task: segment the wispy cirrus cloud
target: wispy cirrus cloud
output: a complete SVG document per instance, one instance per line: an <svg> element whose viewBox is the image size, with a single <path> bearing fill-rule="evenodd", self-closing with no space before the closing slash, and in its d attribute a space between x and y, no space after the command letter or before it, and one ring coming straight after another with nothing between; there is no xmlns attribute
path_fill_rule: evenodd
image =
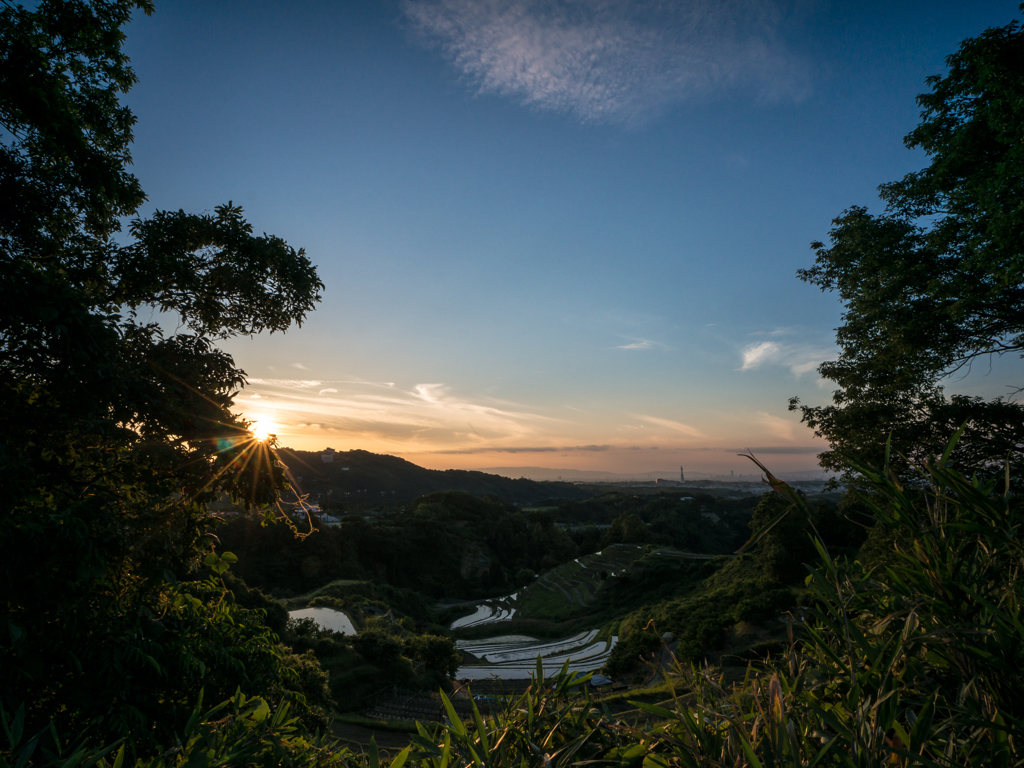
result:
<svg viewBox="0 0 1024 768"><path fill-rule="evenodd" d="M742 366L736 370L742 371L753 370L766 365L783 366L789 368L792 374L798 378L807 373L814 371L824 361L835 355L834 349L829 349L821 345L803 343L799 342L789 343L781 341L767 340L749 344L741 350Z"/></svg>
<svg viewBox="0 0 1024 768"><path fill-rule="evenodd" d="M569 113L586 122L641 123L670 106L728 88L751 85L763 100L800 100L810 93L809 67L781 41L784 14L779 0L691 0L685 3L663 0L404 0L403 12L423 39L440 46L452 63L480 92L499 94L540 109Z"/></svg>
<svg viewBox="0 0 1024 768"><path fill-rule="evenodd" d="M799 424L794 420L783 418L761 411L757 413L757 420L760 424L763 430L777 438L788 441L793 441L797 438Z"/></svg>
<svg viewBox="0 0 1024 768"><path fill-rule="evenodd" d="M428 383L414 385L413 390L416 396L425 402L430 403L439 403L446 393L446 387L442 384Z"/></svg>
<svg viewBox="0 0 1024 768"><path fill-rule="evenodd" d="M781 357L782 349L781 345L776 342L765 341L747 346L742 352L743 364L739 370L748 370L757 368L764 363L774 361Z"/></svg>

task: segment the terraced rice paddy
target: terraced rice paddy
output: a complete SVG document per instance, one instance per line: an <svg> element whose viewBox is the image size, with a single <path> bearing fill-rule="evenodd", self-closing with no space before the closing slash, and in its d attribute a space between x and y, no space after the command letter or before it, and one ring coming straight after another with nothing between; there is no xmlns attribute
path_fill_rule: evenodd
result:
<svg viewBox="0 0 1024 768"><path fill-rule="evenodd" d="M618 575L645 552L643 546L615 544L598 553L582 557L546 573L525 589L506 597L479 603L474 612L453 622L450 628L459 629L493 624L495 631L500 631L501 623L517 616L550 618L552 614L569 614L583 609L593 603L604 580ZM520 636L506 636L459 642L457 646L477 660L461 667L456 675L460 679L527 679L536 669L537 656L540 655L545 674L556 673L568 661L570 671L588 672L601 669L618 639L614 636L609 640L597 640L598 630L594 629L555 641L540 641Z"/></svg>
<svg viewBox="0 0 1024 768"><path fill-rule="evenodd" d="M614 544L597 553L584 556L545 573L523 592L520 609L524 616L553 619L557 616L579 611L593 604L605 579L613 579L621 574L633 562L645 554L645 546L631 544Z"/></svg>
<svg viewBox="0 0 1024 768"><path fill-rule="evenodd" d="M483 601L476 605L474 612L453 622L451 628L455 630L493 625L496 634L502 630L502 623L515 618L562 620L574 614L578 615L595 602L601 585L619 576L635 561L643 556L658 558L708 558L708 555L691 555L667 547L648 554L646 547L634 544L613 544L598 553L582 557L543 574L528 587L506 597ZM618 639L614 636L609 640L597 640L597 629L555 641L543 642L520 636L505 636L457 642L458 647L477 659L460 668L456 677L478 680L493 677L508 679L527 679L535 669L537 656L541 656L545 674L557 672L568 659L571 671L587 672L601 669Z"/></svg>
<svg viewBox="0 0 1024 768"><path fill-rule="evenodd" d="M464 628L502 621L511 619L516 613L515 604L518 598L518 592L505 597L485 602L478 605L474 613L460 618L452 623L451 629Z"/></svg>
<svg viewBox="0 0 1024 768"><path fill-rule="evenodd" d="M510 642L505 638L496 638L480 641L458 641L457 647L483 663L466 664L458 669L456 678L475 680L491 678L510 679L525 679L535 672L539 654L545 675L556 673L569 661L569 671L590 672L601 669L617 642L617 637L613 636L609 641L597 640L598 630L591 630L561 640L544 642L526 638Z"/></svg>

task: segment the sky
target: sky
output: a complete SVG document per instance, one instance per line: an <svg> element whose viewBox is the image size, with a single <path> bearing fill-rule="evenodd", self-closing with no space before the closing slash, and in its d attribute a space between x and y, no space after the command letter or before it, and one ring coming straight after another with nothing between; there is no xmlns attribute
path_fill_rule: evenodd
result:
<svg viewBox="0 0 1024 768"><path fill-rule="evenodd" d="M610 471L750 472L752 465L736 453L750 449L776 471L812 470L824 445L786 408L790 396L815 406L830 402L831 387L814 369L837 353L833 337L843 309L835 298L797 280L795 271L814 262L810 242L827 239L831 220L852 204L878 211L877 187L927 163L902 143L919 118L915 97L964 38L1020 17L1016 2L820 2L816 0L381 0L377 2L169 2L128 25L125 47L140 81L125 99L137 117L132 166L149 198L141 213L164 209L204 212L230 200L243 207L256 232L272 233L307 252L326 286L317 310L288 333L231 339L223 345L250 378L235 405L286 446L307 450L356 448L399 456L431 468L538 466ZM1021 367L1005 360L948 384L949 391L1002 395Z"/></svg>

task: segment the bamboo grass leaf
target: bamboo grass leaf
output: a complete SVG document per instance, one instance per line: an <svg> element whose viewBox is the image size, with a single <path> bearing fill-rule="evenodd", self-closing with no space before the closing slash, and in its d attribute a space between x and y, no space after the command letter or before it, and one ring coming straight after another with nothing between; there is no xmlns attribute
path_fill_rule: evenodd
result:
<svg viewBox="0 0 1024 768"><path fill-rule="evenodd" d="M967 427L968 421L964 421L950 439L941 457L937 468L940 469L945 468L947 462L955 447L964 433Z"/></svg>
<svg viewBox="0 0 1024 768"><path fill-rule="evenodd" d="M476 730L477 737L485 754L489 754L491 750L490 751L488 736L479 710L475 702L471 698L471 707L473 719Z"/></svg>
<svg viewBox="0 0 1024 768"><path fill-rule="evenodd" d="M388 768L403 768L409 757L410 756L412 747L410 745L401 751L390 764Z"/></svg>
<svg viewBox="0 0 1024 768"><path fill-rule="evenodd" d="M464 738L468 732L464 724L463 724L449 698L442 692L440 694L443 705L446 711L452 728L457 736Z"/></svg>
<svg viewBox="0 0 1024 768"><path fill-rule="evenodd" d="M629 704L649 713L668 719L678 719L678 714L665 708L639 701L634 701L630 700Z"/></svg>
<svg viewBox="0 0 1024 768"><path fill-rule="evenodd" d="M745 733L740 730L737 735L741 746L748 760L753 768L764 768L764 766L755 753L753 746Z"/></svg>

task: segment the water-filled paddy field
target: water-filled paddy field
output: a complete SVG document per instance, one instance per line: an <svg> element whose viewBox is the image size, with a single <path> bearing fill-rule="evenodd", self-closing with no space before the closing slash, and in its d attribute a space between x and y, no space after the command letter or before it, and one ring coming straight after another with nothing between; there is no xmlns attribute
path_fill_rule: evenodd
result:
<svg viewBox="0 0 1024 768"><path fill-rule="evenodd" d="M348 615L341 611L323 607L313 607L290 611L289 618L295 619L311 618L322 628L352 636L358 634L356 629Z"/></svg>

